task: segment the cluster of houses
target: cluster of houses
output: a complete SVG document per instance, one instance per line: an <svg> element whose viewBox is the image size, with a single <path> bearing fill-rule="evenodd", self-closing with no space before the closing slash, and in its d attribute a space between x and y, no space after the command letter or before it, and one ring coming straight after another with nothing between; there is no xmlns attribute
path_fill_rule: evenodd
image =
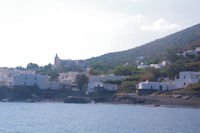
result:
<svg viewBox="0 0 200 133"><path fill-rule="evenodd" d="M118 89L117 85L116 84L112 84L104 83L106 81L111 80L115 81L120 80L122 80L126 78L126 76L122 76L110 75L101 75L97 76L89 76L89 81L88 88L87 92L89 93L94 92L97 90L102 89L100 88L104 88L104 90L111 91L117 91Z"/></svg>
<svg viewBox="0 0 200 133"><path fill-rule="evenodd" d="M89 82L85 89L86 89L86 93L93 93L100 90L113 91L117 91L118 89L117 85L115 84L103 83L106 81L111 80L115 81L117 80L121 80L126 78L126 76L107 75L101 75L93 76L95 75L90 75L86 72L84 72L89 78ZM62 83L63 86L61 87L66 88L72 87L70 88L74 91L80 91L75 84L75 79L78 74L80 74L80 72L71 72L67 73L60 73L58 79L60 83Z"/></svg>
<svg viewBox="0 0 200 133"><path fill-rule="evenodd" d="M75 82L76 76L81 73L79 72L59 73L58 80L56 81L50 81L48 75L42 75L30 70L22 70L6 68L0 68L0 86L4 85L9 86L36 86L40 89L71 89L71 91L80 91L80 89L76 86ZM152 90L163 91L177 89L184 88L188 86L190 84L192 84L200 82L200 72L195 72L187 71L185 72L180 72L177 76L176 74L175 79L174 81L167 79L167 78L162 81L156 82L145 81L138 84L137 90ZM95 75L90 75L89 76L87 72L83 72L89 77L89 82L85 89L86 93L93 93L97 91L98 90L115 91L119 90L116 84L111 84L104 82L110 80L116 81L119 80L122 80L126 78L126 76L106 75L101 75L93 76Z"/></svg>
<svg viewBox="0 0 200 133"><path fill-rule="evenodd" d="M142 62L142 63L137 66L138 69L140 69L153 68L158 69L163 68L168 65L172 63L169 61L163 61L158 64L152 64L148 65Z"/></svg>
<svg viewBox="0 0 200 133"><path fill-rule="evenodd" d="M64 67L78 67L85 70L84 72L73 72L73 71L66 73L59 73L59 75L56 81L49 81L50 77L47 75L42 75L33 70L22 70L11 68L0 68L0 86L34 86L39 88L40 89L68 89L74 91L80 91L80 88L78 88L75 82L76 76L79 74L86 74L89 78L89 82L87 86L84 86L85 88L86 93L92 93L98 90L117 91L117 88L118 89L116 84L113 84L103 83L107 80L119 80L127 78L125 76L107 75L103 75L93 76L88 74L89 72L88 63L87 61L77 60L63 60L59 58L57 54L56 55L54 59L54 69L58 69L60 66L64 65Z"/></svg>
<svg viewBox="0 0 200 133"><path fill-rule="evenodd" d="M177 56L181 56L185 57L193 55L191 56L195 56L200 53L200 47L198 47L193 50L187 50L181 53L177 53Z"/></svg>
<svg viewBox="0 0 200 133"><path fill-rule="evenodd" d="M145 58L145 56L140 56L138 57L137 57L135 62L136 62L137 65L138 63L137 67L138 69L142 69L151 68L160 69L165 67L170 64L171 64L171 62L166 60L163 61L158 64L147 64L144 62L143 61Z"/></svg>
<svg viewBox="0 0 200 133"><path fill-rule="evenodd" d="M95 76L93 75L89 75L89 69L85 69L85 71L83 72L77 72L59 73L59 75L56 81L50 81L48 75L43 75L39 74L34 71L30 70L22 70L11 68L0 68L0 86L36 86L40 89L69 89L72 91L80 91L80 88L78 88L75 82L76 76L79 74L85 74L89 77L89 81L88 85L84 88L86 93L93 93L97 91L97 90L116 91L118 90L118 86L115 84L106 83L105 81L111 80L113 81L122 80L126 78L126 76L106 75L99 75ZM167 78L162 81L156 82L151 82L147 81L139 83L137 87L137 90L157 90L161 91L177 89L183 88L187 87L187 85L195 83L200 82L200 72L192 72L186 71L188 72L180 72L180 74L176 76L174 81L167 79ZM63 63L60 62L65 62L66 65L70 65L70 63L72 63L71 65L79 65L84 68L88 65L84 62L80 63L73 61L66 61L62 60L56 55L54 64L54 68L60 67L58 66ZM138 64L138 69L145 69L149 67L152 67L157 69L162 68L172 63L169 61L162 61L161 63L157 64L153 64L147 65L143 63L142 62L139 66ZM182 54L184 57L188 55L196 54L200 53L200 48L196 48L195 50L190 50L186 51ZM146 57L142 56L141 56L137 58L138 62L142 61Z"/></svg>
<svg viewBox="0 0 200 133"><path fill-rule="evenodd" d="M17 75L26 74L35 74L35 71L27 70L22 70L11 68L1 67L0 70L0 86L4 85L6 86L10 86L12 85L14 80Z"/></svg>
<svg viewBox="0 0 200 133"><path fill-rule="evenodd" d="M76 76L79 74L86 74L89 78L89 82L85 89L86 93L92 93L98 90L117 91L118 89L116 84L112 84L104 83L105 81L110 80L119 80L127 78L125 76L107 75L100 75L96 76L90 75L89 76L88 71L82 72L77 72L59 73L59 75L57 81L50 81L48 75L42 75L34 71L26 70L22 70L7 68L0 68L0 86L4 86L2 85L9 86L34 86L39 88L40 89L68 89L74 91L80 91L80 90L75 83Z"/></svg>
<svg viewBox="0 0 200 133"><path fill-rule="evenodd" d="M143 62L142 62L145 58L144 56L140 56L136 58L136 62L137 64L140 63L140 64L136 66L138 67L136 68L141 69L152 68L159 69L163 68L168 65L172 63L171 62L166 60L161 62L158 64L147 64ZM181 56L185 58L185 57L193 55L191 56L195 56L199 54L200 52L200 47L198 47L193 50L187 50L181 53L178 53L175 55L180 56Z"/></svg>
<svg viewBox="0 0 200 133"><path fill-rule="evenodd" d="M184 71L186 72L181 72L177 75L175 76L175 80L173 81L166 79L162 82L150 82L148 81L139 83L138 88L140 90L154 90L152 89L162 91L177 89L185 88L186 87L190 84L192 84L200 82L200 72Z"/></svg>
<svg viewBox="0 0 200 133"><path fill-rule="evenodd" d="M48 81L49 77L46 75L37 74L35 71L29 70L22 70L11 68L0 68L0 86L36 86L41 89L45 89L50 88L58 89L60 87L60 83L57 81Z"/></svg>

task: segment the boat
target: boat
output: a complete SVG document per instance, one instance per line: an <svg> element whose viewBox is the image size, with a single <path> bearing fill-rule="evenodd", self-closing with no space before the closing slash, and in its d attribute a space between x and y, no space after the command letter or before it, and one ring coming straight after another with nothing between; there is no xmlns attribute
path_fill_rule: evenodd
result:
<svg viewBox="0 0 200 133"><path fill-rule="evenodd" d="M92 100L91 103L94 104L96 103L95 100Z"/></svg>
<svg viewBox="0 0 200 133"><path fill-rule="evenodd" d="M179 98L183 95L179 94L175 94L171 96L175 98Z"/></svg>
<svg viewBox="0 0 200 133"><path fill-rule="evenodd" d="M190 96L183 96L183 99L187 100L190 99Z"/></svg>
<svg viewBox="0 0 200 133"><path fill-rule="evenodd" d="M150 105L147 106L151 107L159 107L161 105L157 104L154 104Z"/></svg>
<svg viewBox="0 0 200 133"><path fill-rule="evenodd" d="M8 99L4 99L2 100L0 101L2 102L8 102Z"/></svg>

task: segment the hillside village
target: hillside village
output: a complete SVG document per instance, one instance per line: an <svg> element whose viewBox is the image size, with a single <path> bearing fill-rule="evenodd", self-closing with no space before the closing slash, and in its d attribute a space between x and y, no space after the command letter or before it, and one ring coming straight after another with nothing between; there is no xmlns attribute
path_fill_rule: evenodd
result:
<svg viewBox="0 0 200 133"><path fill-rule="evenodd" d="M163 79L163 81L155 82L151 82L147 80L147 81L139 83L138 88L140 90L144 89L148 89L153 90L153 89L163 91L186 88L188 85L198 83L200 80L200 72L188 71L182 71L178 73L180 74L175 75L175 76L174 80L170 80L168 77ZM171 64L171 61L162 61L161 63L157 64L152 64L148 65L143 63L143 62L136 67L139 69L146 69L148 68L161 69L165 67L166 67ZM193 50L187 50L181 53L177 53L176 55L181 58L186 58L189 56L190 56L194 57L199 55L200 53L200 47L197 47ZM135 61L138 62L144 60L144 57L140 57Z"/></svg>
<svg viewBox="0 0 200 133"><path fill-rule="evenodd" d="M0 68L0 85L10 87L33 87L37 88L41 90L65 90L71 92L79 93L87 95L90 94L103 94L111 92L114 93L125 92L130 94L133 92L137 95L150 95L156 92L164 92L168 91L181 89L185 88L189 85L197 83L200 81L200 72L190 71L181 71L177 74L173 78L160 76L156 79L151 80L151 78L148 79L148 75L142 80L130 80L131 76L124 74L120 74L115 71L109 74L103 74L93 73L92 69L95 69L89 67L89 63L86 61L63 60L59 58L57 54L54 59L54 65L50 68L58 73L54 73L55 78L51 78L51 74L43 74L34 67L25 69L13 68ZM145 64L145 56L139 56L134 63L138 64L135 70L140 72L141 70L145 74L150 70L163 70L174 63L169 60L164 60L157 64ZM175 53L179 58L183 58L199 56L200 52L200 47L197 47L193 50L186 50L181 53ZM59 69L63 70L63 68L76 68L76 70L65 72L58 72ZM85 80L80 86L79 83L82 79L80 78L85 78ZM127 81L132 84L127 85L123 85ZM129 63L125 63L127 64L122 67L129 67ZM80 77L79 81L77 81L79 79L76 77Z"/></svg>
<svg viewBox="0 0 200 133"><path fill-rule="evenodd" d="M157 94L164 95L170 95L177 94L179 91L182 95L195 96L200 97L199 87L200 88L199 80L200 82L200 45L198 28L200 30L200 25L196 25L180 32L175 33L164 38L156 40L131 50L124 51L110 54L106 54L101 56L85 60L80 60L62 59L56 54L54 60L54 64L50 64L43 66L39 66L34 63L29 63L26 68L21 67L11 68L4 67L0 68L0 91L2 92L0 95L0 100L7 101L4 99L20 99L24 99L37 97L54 98L65 98L72 95L88 97L105 96L109 95L109 98L119 95L150 96Z"/></svg>
<svg viewBox="0 0 200 133"><path fill-rule="evenodd" d="M116 84L103 83L105 82L103 81L112 80L121 80L126 78L126 76L107 75L100 75L96 76L92 75L89 75L89 68L88 68L81 72L79 71L71 71L63 73L58 73L56 80L50 80L50 76L48 75L43 75L33 70L26 70L28 69L22 70L11 68L1 68L0 71L0 76L1 86L34 86L40 89L55 89L53 90L66 89L72 91L81 91L82 88L78 88L75 80L76 80L77 75L85 74L88 78L88 82L86 86L83 88L86 94L87 93L91 93L95 91L95 88L99 87L100 88L109 91L117 91L118 89ZM64 61L59 59L57 55L56 55L54 64L53 69L57 69L61 66L60 65L58 60L65 62L65 67L71 66L69 67L75 67L75 65L83 67L85 65L82 63L77 64L71 60L66 60Z"/></svg>

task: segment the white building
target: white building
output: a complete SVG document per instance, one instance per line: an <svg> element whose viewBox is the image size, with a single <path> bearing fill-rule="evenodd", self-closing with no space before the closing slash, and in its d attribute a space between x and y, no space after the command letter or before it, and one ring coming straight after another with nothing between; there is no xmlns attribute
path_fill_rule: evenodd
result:
<svg viewBox="0 0 200 133"><path fill-rule="evenodd" d="M149 65L144 64L146 63L142 63L136 67L139 69L145 69L149 67Z"/></svg>
<svg viewBox="0 0 200 133"><path fill-rule="evenodd" d="M61 89L62 84L60 83L62 82L56 81L48 81L48 88L51 89Z"/></svg>
<svg viewBox="0 0 200 133"><path fill-rule="evenodd" d="M150 64L150 67L157 69L158 69L165 67L161 64Z"/></svg>
<svg viewBox="0 0 200 133"><path fill-rule="evenodd" d="M198 47L194 50L198 53L200 53L200 47Z"/></svg>
<svg viewBox="0 0 200 133"><path fill-rule="evenodd" d="M57 81L48 81L48 77L47 75L35 74L22 74L15 76L15 77L12 83L12 86L36 86L40 89L59 89L63 86L61 86L61 82Z"/></svg>
<svg viewBox="0 0 200 133"><path fill-rule="evenodd" d="M115 84L110 84L104 83L103 86L105 90L112 91L117 91L118 89L117 85Z"/></svg>
<svg viewBox="0 0 200 133"><path fill-rule="evenodd" d="M138 88L139 89L153 89L163 91L167 90L171 90L174 89L174 85L173 82L153 82L145 81L147 82L143 82L139 83Z"/></svg>
<svg viewBox="0 0 200 133"><path fill-rule="evenodd" d="M15 86L36 86L40 89L47 89L49 86L48 77L47 75L35 74L19 74L21 75L17 75L14 80L12 85Z"/></svg>
<svg viewBox="0 0 200 133"><path fill-rule="evenodd" d="M14 77L20 74L35 74L35 71L25 70L20 70L12 68L7 68L1 67L0 70L0 82L4 83L5 85L10 86L12 83L14 79Z"/></svg>
<svg viewBox="0 0 200 133"><path fill-rule="evenodd" d="M199 82L200 82L200 72L193 72L188 71L184 72L180 72L179 75L176 75L175 80L175 88L178 89L187 87L187 85L192 84Z"/></svg>
<svg viewBox="0 0 200 133"><path fill-rule="evenodd" d="M167 60L163 61L160 63L164 66L170 65L171 63L171 61L165 61Z"/></svg>
<svg viewBox="0 0 200 133"><path fill-rule="evenodd" d="M138 63L141 61L143 61L145 58L145 56L141 56L137 57L135 62Z"/></svg>
<svg viewBox="0 0 200 133"><path fill-rule="evenodd" d="M82 73L78 72L70 72L68 73L59 73L58 80L60 82L64 85L70 85L74 83L77 75Z"/></svg>
<svg viewBox="0 0 200 133"><path fill-rule="evenodd" d="M78 74L82 74L79 72L69 72L68 75L67 81L68 80L72 81L70 82L75 82L76 77Z"/></svg>
<svg viewBox="0 0 200 133"><path fill-rule="evenodd" d="M117 91L118 89L117 85L113 84L104 83L98 82L94 82L96 83L89 83L88 85L87 92L90 93L95 92L95 89L100 89L110 91Z"/></svg>
<svg viewBox="0 0 200 133"><path fill-rule="evenodd" d="M68 80L68 74L66 73L59 73L58 79L60 82L64 82L64 81Z"/></svg>
<svg viewBox="0 0 200 133"><path fill-rule="evenodd" d="M103 83L99 82L92 82L94 83L89 83L88 85L87 92L90 93L95 91L95 88L103 88Z"/></svg>
<svg viewBox="0 0 200 133"><path fill-rule="evenodd" d="M194 50L188 50L184 52L183 53L184 58L185 57L189 55L197 55L197 52Z"/></svg>

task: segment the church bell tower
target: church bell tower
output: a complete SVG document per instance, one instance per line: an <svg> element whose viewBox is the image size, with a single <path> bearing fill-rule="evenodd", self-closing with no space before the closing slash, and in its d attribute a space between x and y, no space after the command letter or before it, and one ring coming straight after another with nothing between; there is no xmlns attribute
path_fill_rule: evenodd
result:
<svg viewBox="0 0 200 133"><path fill-rule="evenodd" d="M54 68L58 68L60 64L60 59L56 53L56 55L54 59Z"/></svg>

